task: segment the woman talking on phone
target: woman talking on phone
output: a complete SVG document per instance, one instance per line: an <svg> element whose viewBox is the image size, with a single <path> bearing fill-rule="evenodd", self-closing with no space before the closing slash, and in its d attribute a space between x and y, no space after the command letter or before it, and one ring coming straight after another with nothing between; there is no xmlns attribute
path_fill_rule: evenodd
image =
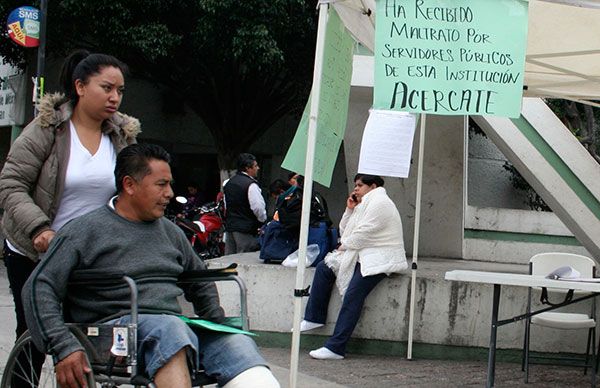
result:
<svg viewBox="0 0 600 388"><path fill-rule="evenodd" d="M140 121L117 112L123 98L125 65L113 56L102 54L92 54L80 49L66 59L61 71L61 84L66 95L58 93L44 96L38 106L39 114L23 131L12 146L0 176L0 205L4 210L2 225L5 238L4 258L17 316L17 338L26 330L20 290L57 231L70 220L105 204L115 192L114 169L117 153L126 146L134 142L140 130Z"/></svg>
<svg viewBox="0 0 600 388"><path fill-rule="evenodd" d="M328 254L322 262L317 265L304 317L299 330L304 331L315 329L325 325L329 300L334 284L342 296L343 300L333 334L321 348L311 351L310 356L317 359L343 359L345 355L346 345L358 321L366 297L385 276L407 268L401 219L398 210L383 188L384 180L378 176L357 174L354 179L355 186L347 201L347 206L340 222L341 244L336 250Z"/></svg>

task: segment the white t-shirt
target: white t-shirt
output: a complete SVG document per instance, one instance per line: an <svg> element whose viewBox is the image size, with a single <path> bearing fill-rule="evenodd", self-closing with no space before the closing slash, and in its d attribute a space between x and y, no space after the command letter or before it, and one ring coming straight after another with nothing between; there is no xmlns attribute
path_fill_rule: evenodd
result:
<svg viewBox="0 0 600 388"><path fill-rule="evenodd" d="M55 219L51 225L51 229L57 231L70 220L106 204L116 191L114 176L114 171L116 160L116 153L108 135L102 134L100 145L94 156L87 150L80 141L73 123L70 121L70 130L71 136L70 153L63 192Z"/></svg>
<svg viewBox="0 0 600 388"><path fill-rule="evenodd" d="M57 231L70 220L106 204L116 191L114 176L114 171L116 160L116 153L108 135L102 134L101 142L97 152L93 155L86 149L80 141L73 123L70 121L70 152L62 197L54 220L51 226L52 230ZM6 240L7 245L13 251L23 255L20 251Z"/></svg>

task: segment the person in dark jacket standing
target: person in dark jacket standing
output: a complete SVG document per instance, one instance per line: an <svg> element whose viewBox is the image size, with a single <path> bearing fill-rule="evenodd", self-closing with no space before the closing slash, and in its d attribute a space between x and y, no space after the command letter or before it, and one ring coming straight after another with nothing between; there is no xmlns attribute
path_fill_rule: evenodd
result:
<svg viewBox="0 0 600 388"><path fill-rule="evenodd" d="M225 248L225 255L243 252L250 252L259 250L259 244L257 238L258 229L266 220L266 209L265 202L256 178L259 170L259 166L254 155L247 153L243 153L238 156L237 166L238 172L224 184L226 215L225 223L227 234Z"/></svg>

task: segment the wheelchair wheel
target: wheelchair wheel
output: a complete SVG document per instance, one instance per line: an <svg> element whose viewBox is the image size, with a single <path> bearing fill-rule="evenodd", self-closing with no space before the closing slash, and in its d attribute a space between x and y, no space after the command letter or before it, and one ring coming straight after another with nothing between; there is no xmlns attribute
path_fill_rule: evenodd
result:
<svg viewBox="0 0 600 388"><path fill-rule="evenodd" d="M35 347L27 330L17 341L8 357L0 384L0 388L51 388L58 387L55 376L52 357L47 355L43 358L36 356L40 353L34 352ZM87 374L87 383L88 387L96 387L93 374Z"/></svg>

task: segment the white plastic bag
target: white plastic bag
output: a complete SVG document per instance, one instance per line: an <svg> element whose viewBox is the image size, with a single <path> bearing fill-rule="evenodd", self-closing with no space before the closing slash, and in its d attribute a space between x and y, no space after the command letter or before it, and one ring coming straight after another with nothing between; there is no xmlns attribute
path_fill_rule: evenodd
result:
<svg viewBox="0 0 600 388"><path fill-rule="evenodd" d="M320 252L319 246L316 244L311 244L307 246L306 261L306 267L311 266L318 256ZM282 263L283 266L290 267L296 267L298 263L298 249L286 257L286 258Z"/></svg>

